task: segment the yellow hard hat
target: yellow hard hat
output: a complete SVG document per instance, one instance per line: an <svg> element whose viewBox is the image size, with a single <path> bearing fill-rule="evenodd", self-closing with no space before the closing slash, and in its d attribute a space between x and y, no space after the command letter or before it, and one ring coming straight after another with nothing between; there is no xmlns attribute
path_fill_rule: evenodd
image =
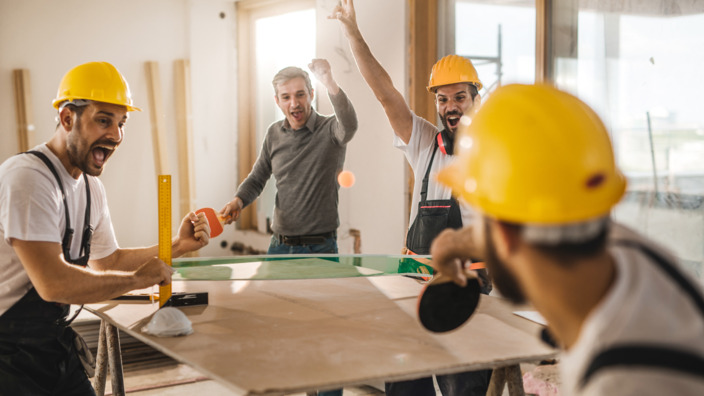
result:
<svg viewBox="0 0 704 396"><path fill-rule="evenodd" d="M429 81L429 84L427 88L429 92L434 93L437 87L447 85L458 83L469 83L477 87L477 90L481 90L483 86L478 77L478 73L470 60L462 56L454 55L448 55L436 62L432 69Z"/></svg>
<svg viewBox="0 0 704 396"><path fill-rule="evenodd" d="M523 85L513 84L498 88L470 121L465 116L461 121L455 145L456 159L438 174L438 180L452 188L454 193L488 216L509 222L554 225L580 222L604 216L623 196L626 186L625 176L617 169L610 139L605 126L593 110L574 96L546 85Z"/></svg>
<svg viewBox="0 0 704 396"><path fill-rule="evenodd" d="M106 62L90 62L75 67L67 72L62 79L60 83L56 98L52 103L54 108L58 109L62 102L78 99L82 99L121 105L126 107L128 111L142 111L133 105L132 99L129 87L127 82L120 72L111 64Z"/></svg>

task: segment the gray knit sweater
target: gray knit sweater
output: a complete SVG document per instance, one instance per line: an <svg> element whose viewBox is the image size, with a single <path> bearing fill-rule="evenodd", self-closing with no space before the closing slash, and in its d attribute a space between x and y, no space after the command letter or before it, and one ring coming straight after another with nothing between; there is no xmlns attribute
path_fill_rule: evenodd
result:
<svg viewBox="0 0 704 396"><path fill-rule="evenodd" d="M357 118L354 108L344 92L340 90L337 95L329 95L334 111L334 115L324 117L313 110L304 128L293 131L285 119L273 123L268 129L258 158L251 172L239 187L236 194L243 202L246 207L257 198L273 173L277 190L272 228L275 232L284 235L309 235L335 231L339 225L338 206L338 189L337 176L343 167L346 151L346 145L353 137L358 127Z"/></svg>

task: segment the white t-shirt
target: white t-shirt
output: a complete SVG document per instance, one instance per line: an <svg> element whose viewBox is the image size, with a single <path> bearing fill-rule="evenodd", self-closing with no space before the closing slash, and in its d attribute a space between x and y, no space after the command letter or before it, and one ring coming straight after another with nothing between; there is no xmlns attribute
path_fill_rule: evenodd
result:
<svg viewBox="0 0 704 396"><path fill-rule="evenodd" d="M617 395L621 396L666 395L704 395L704 372L697 378L693 375L659 368L610 366L596 372L583 390L578 386L587 368L597 354L611 346L636 343L678 349L695 354L704 360L704 318L693 302L674 280L660 269L655 262L639 249L612 243L609 249L616 263L616 279L608 293L588 317L583 326L577 341L570 350L565 352L560 363L562 388L561 395ZM610 240L636 240L675 264L675 259L663 249L623 226L614 225ZM680 268L681 271L702 294L701 285Z"/></svg>
<svg viewBox="0 0 704 396"><path fill-rule="evenodd" d="M412 225L417 215L423 179L435 147L435 137L439 129L431 123L413 113L413 120L412 133L407 145L398 136L394 136L394 146L403 151L413 171L414 177L414 185L410 216L409 227ZM433 161L428 183L427 200L451 199L451 189L437 182L436 176L439 171L450 164L455 157L445 154L438 148ZM473 212L469 205L462 200L458 199L462 216L463 227L471 223Z"/></svg>
<svg viewBox="0 0 704 396"><path fill-rule="evenodd" d="M27 241L53 242L61 244L65 227L65 211L62 197L55 178L45 163L32 154L19 154L8 159L0 167L0 314L4 313L22 297L32 286L24 267L20 261L10 243L11 238ZM103 258L113 253L118 247L111 221L104 187L97 177L88 176L91 194L91 224L94 230L92 236L90 258L95 259ZM77 179L71 177L60 161L49 149L46 145L42 144L32 149L42 152L49 158L63 182L71 218L70 224L74 231L70 252L72 260L79 257L85 215L86 195L83 175Z"/></svg>

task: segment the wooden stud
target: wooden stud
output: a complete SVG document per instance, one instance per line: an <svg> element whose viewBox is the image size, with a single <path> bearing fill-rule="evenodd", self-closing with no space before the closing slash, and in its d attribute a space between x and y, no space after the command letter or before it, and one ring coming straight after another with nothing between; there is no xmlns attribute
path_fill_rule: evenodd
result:
<svg viewBox="0 0 704 396"><path fill-rule="evenodd" d="M549 35L550 29L550 17L549 12L551 9L551 0L536 0L536 34L535 61L536 59L535 80L536 83L546 83L552 80L552 69L549 57L550 49Z"/></svg>
<svg viewBox="0 0 704 396"><path fill-rule="evenodd" d="M409 23L410 31L409 54L409 88L410 96L409 100L410 108L419 116L434 123L437 117L437 113L433 95L427 91L427 85L432 67L437 60L438 48L438 0L409 0ZM411 209L413 189L415 180L412 170L407 163L406 168L407 179L406 188L406 219L408 219Z"/></svg>
<svg viewBox="0 0 704 396"><path fill-rule="evenodd" d="M152 133L156 175L169 174L166 130L164 126L165 117L162 97L159 68L157 62L150 61L145 63L145 67L150 109L150 116L152 127Z"/></svg>
<svg viewBox="0 0 704 396"><path fill-rule="evenodd" d="M174 72L176 123L178 150L179 209L180 208L179 214L183 215L195 209L193 206L194 202L194 187L193 136L191 94L190 65L190 61L185 59L174 61Z"/></svg>
<svg viewBox="0 0 704 396"><path fill-rule="evenodd" d="M15 69L13 72L13 81L16 105L16 117L18 129L18 148L19 152L27 151L35 145L35 137L31 102L30 79L28 69Z"/></svg>
<svg viewBox="0 0 704 396"><path fill-rule="evenodd" d="M438 7L437 0L410 0L410 40L409 47L410 63L409 67L410 81L410 107L417 115L433 122L438 117L433 96L427 90L427 85L432 67L437 60L438 49L437 44L438 39L437 12Z"/></svg>

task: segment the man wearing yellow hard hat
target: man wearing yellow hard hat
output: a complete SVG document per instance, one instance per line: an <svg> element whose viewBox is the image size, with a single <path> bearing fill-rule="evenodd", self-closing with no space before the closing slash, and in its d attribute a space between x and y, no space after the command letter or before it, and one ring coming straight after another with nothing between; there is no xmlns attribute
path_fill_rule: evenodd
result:
<svg viewBox="0 0 704 396"><path fill-rule="evenodd" d="M395 88L389 75L372 54L357 25L355 9L352 0L342 0L329 18L339 20L361 73L383 107L395 134L394 145L403 151L413 171L415 179L405 250L412 254L428 254L433 239L445 228L459 228L472 222L472 210L466 205L461 205L452 196L450 189L438 183L434 177L438 170L447 165L453 157L455 134L463 114L470 113L479 106L481 99L478 91L482 89L482 84L471 61L461 56L451 55L442 58L433 66L427 90L435 96L436 107L444 129L439 130L434 123L417 116L409 107L401 93ZM444 396L486 395L491 370L480 371L437 376L438 385ZM435 396L435 386L431 377L386 384L386 395L419 396ZM490 291L491 286L488 281L483 283L485 294Z"/></svg>
<svg viewBox="0 0 704 396"><path fill-rule="evenodd" d="M548 86L538 85L508 85L496 90L469 123L459 129L456 160L437 177L481 214L482 219L472 227L443 231L432 244L433 264L440 273L450 276L461 286L468 282L461 263L471 258L485 260L495 286L501 294L516 303L530 302L546 320L552 337L564 351L560 360L562 395L704 395L704 294L700 285L682 269L668 250L610 219L610 212L624 194L626 186L624 175L617 169L611 144L606 128L594 111L574 96Z"/></svg>
<svg viewBox="0 0 704 396"><path fill-rule="evenodd" d="M129 249L119 248L112 226L104 187L99 178L107 161L122 142L129 111L140 111L133 104L127 81L113 65L105 62L91 62L72 68L63 78L53 105L57 110L58 125L51 139L27 152L13 156L0 166L0 395L93 395L94 391L86 374L92 371L90 354L81 338L69 325L75 316L68 317L70 304L95 303L113 298L132 290L171 283L171 269L157 258L157 246ZM209 230L205 216L189 213L183 220L172 246L174 258L208 244Z"/></svg>

